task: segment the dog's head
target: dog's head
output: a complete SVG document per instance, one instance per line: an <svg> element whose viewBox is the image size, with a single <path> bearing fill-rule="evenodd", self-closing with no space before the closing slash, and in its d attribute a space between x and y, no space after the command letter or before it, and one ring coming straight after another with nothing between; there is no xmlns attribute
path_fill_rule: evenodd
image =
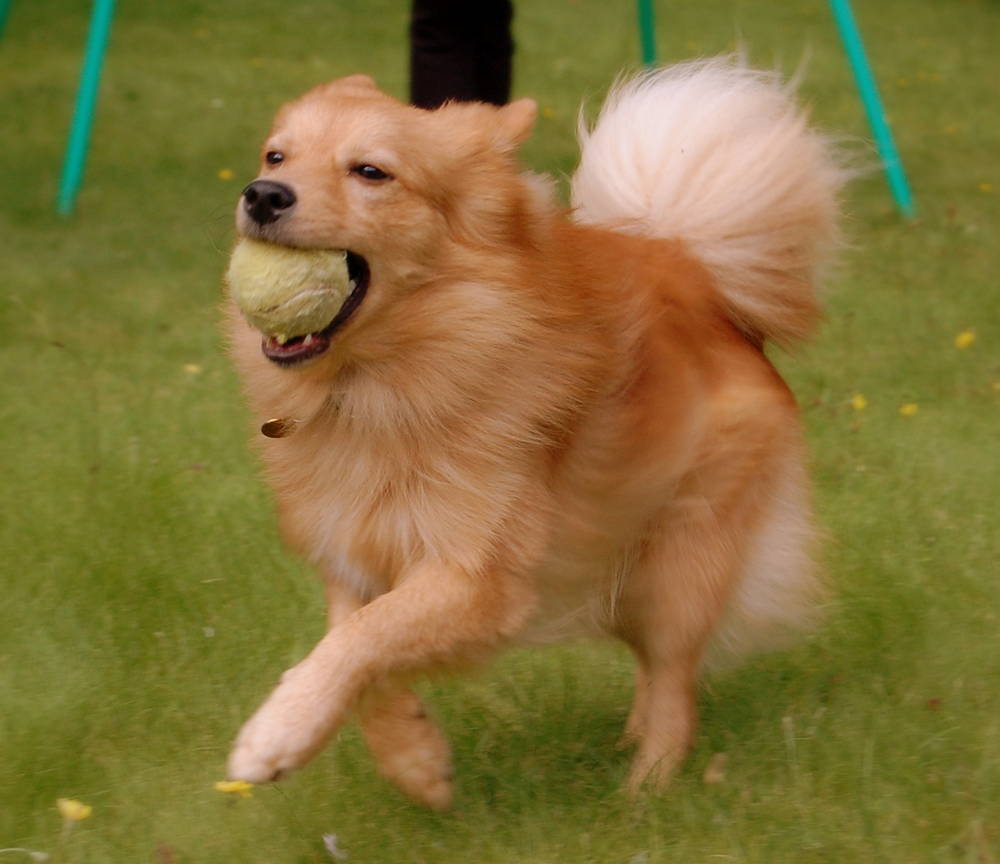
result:
<svg viewBox="0 0 1000 864"><path fill-rule="evenodd" d="M517 170L516 149L531 131L537 106L530 100L521 100L500 108L476 103L450 103L432 112L408 106L379 91L371 78L357 74L319 86L281 109L262 148L260 175L244 189L236 210L239 234L291 247L347 250L353 289L331 324L303 344L301 340L264 351L274 362L292 366L325 353L335 339L339 342L374 322L399 299L453 269L469 247L500 247L524 230L525 185Z"/></svg>

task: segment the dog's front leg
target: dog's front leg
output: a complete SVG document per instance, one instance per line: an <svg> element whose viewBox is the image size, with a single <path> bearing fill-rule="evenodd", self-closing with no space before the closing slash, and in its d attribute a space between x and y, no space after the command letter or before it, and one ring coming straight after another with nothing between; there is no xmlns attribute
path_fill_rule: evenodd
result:
<svg viewBox="0 0 1000 864"><path fill-rule="evenodd" d="M364 738L381 774L415 801L436 810L445 810L450 807L453 795L450 749L444 735L429 716L419 697L402 682L387 679L370 686L360 700L357 713ZM328 630L337 626L363 605L362 599L334 573L328 575L326 583Z"/></svg>
<svg viewBox="0 0 1000 864"><path fill-rule="evenodd" d="M314 756L345 720L358 697L373 682L384 677L484 660L497 646L523 626L533 599L525 584L512 580L509 574L472 574L441 564L424 564L413 569L397 587L349 615L342 623L332 628L303 661L287 672L278 686L241 730L228 762L229 777L257 783L269 781L301 766Z"/></svg>

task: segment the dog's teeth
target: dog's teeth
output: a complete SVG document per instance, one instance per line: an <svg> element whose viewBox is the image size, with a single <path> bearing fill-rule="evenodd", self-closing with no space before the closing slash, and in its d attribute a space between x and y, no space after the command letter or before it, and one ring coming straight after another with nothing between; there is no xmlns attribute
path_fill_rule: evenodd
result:
<svg viewBox="0 0 1000 864"><path fill-rule="evenodd" d="M274 338L275 338L279 345L284 345L288 341L288 337L284 334L276 334Z"/></svg>
<svg viewBox="0 0 1000 864"><path fill-rule="evenodd" d="M313 341L313 334L309 334L304 337L303 344L305 346L310 346Z"/></svg>
<svg viewBox="0 0 1000 864"><path fill-rule="evenodd" d="M348 284L349 290L353 291L357 286L356 280L351 279Z"/></svg>

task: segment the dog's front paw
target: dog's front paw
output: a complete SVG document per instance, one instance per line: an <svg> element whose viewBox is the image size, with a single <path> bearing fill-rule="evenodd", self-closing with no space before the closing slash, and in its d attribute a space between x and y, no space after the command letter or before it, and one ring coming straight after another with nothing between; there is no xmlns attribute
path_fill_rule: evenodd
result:
<svg viewBox="0 0 1000 864"><path fill-rule="evenodd" d="M411 691L401 691L390 696L381 703L370 705L362 714L362 731L381 773L412 799L434 810L443 811L451 807L453 796L451 758L448 743L434 723L428 718L422 705Z"/></svg>
<svg viewBox="0 0 1000 864"><path fill-rule="evenodd" d="M297 667L284 675L281 683L241 729L228 760L227 773L230 779L259 783L273 781L306 764L323 746L340 723L343 715L333 694L334 688L311 680L307 670Z"/></svg>

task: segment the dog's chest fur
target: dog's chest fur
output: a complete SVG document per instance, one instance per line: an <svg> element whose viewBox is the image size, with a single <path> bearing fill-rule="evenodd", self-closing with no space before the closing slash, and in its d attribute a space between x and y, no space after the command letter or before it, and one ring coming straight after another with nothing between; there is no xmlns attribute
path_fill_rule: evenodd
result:
<svg viewBox="0 0 1000 864"><path fill-rule="evenodd" d="M428 561L446 562L478 577L492 569L533 570L539 590L536 619L525 638L548 641L582 630L592 630L609 605L615 571L622 565L620 531L635 529L603 516L600 530L594 530L597 512L606 510L611 489L601 488L601 478L591 472L577 476L567 469L572 454L563 454L563 465L555 472L544 447L524 445L525 417L517 417L517 401L465 415L457 412L432 416L401 404L393 393L371 382L355 381L331 401L298 406L302 421L290 437L260 441L261 454L277 502L281 530L287 542L322 572L367 600L392 588L410 568ZM261 417L278 409L278 404L257 404Z"/></svg>
<svg viewBox="0 0 1000 864"><path fill-rule="evenodd" d="M616 587L632 566L636 540L649 515L642 506L665 495L650 488L650 477L635 472L630 486L619 455L625 448L595 448L595 442L615 439L617 412L599 412L600 421L580 422L571 443L564 442L555 468L550 449L524 446L525 417L517 417L516 402L470 416L413 414L398 402L395 395L370 383L354 381L346 393L323 405L288 438L262 442L264 462L278 502L281 530L287 542L329 578L340 582L366 600L393 588L409 569L427 561L443 562L468 572L471 578L505 578L501 570L530 573L537 593L535 612L520 638L524 641L545 642L606 629L614 613Z"/></svg>

